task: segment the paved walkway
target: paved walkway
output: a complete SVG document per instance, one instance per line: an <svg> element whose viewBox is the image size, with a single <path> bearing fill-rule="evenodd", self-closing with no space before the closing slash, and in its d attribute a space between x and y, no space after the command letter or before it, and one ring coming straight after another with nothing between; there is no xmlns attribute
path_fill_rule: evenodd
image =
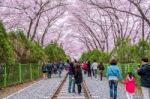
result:
<svg viewBox="0 0 150 99"><path fill-rule="evenodd" d="M50 97L54 90L60 83L64 77L66 73L64 71L62 78L60 78L56 76L57 77L53 77L50 79L44 79L37 82L21 90L6 97L3 99L50 99Z"/></svg>
<svg viewBox="0 0 150 99"><path fill-rule="evenodd" d="M17 92L12 94L11 95L4 98L5 99L50 99L51 96L53 92L63 79L66 73L63 73L63 77L62 78L54 77L50 79L44 79L37 82ZM91 79L90 77L84 76L85 81L88 88L92 97L92 99L109 99L109 91L108 80L105 78L101 81L94 78ZM84 99L84 94L83 89L81 96L75 93L68 93L67 89L68 87L68 77L67 80L62 89L59 95L58 94L58 99ZM127 99L126 97L125 90L124 86L121 84L119 84L118 89L118 98L116 99ZM133 98L136 99L140 99L142 98L136 97ZM77 92L77 89L76 90Z"/></svg>
<svg viewBox="0 0 150 99"><path fill-rule="evenodd" d="M62 88L62 89L58 95L57 99L85 99L84 93L82 89L81 95L78 95L77 91L77 87L75 84L75 89L76 93L68 93L68 88L69 80L68 77L63 87Z"/></svg>

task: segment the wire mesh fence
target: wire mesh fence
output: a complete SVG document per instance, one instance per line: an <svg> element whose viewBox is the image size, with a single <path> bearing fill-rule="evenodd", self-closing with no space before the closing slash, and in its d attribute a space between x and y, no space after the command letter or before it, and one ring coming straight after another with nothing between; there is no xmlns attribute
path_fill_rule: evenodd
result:
<svg viewBox="0 0 150 99"><path fill-rule="evenodd" d="M13 65L0 65L0 87L5 87L16 84L21 83L35 79L41 77L41 65L39 64L17 64Z"/></svg>

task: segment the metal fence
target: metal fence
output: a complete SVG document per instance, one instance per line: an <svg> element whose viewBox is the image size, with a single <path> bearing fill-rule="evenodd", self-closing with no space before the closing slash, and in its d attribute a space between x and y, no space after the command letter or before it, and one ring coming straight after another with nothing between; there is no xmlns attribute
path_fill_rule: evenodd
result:
<svg viewBox="0 0 150 99"><path fill-rule="evenodd" d="M35 79L41 77L41 65L37 64L16 64L14 65L1 65L0 68L0 87L4 87L16 84L21 83Z"/></svg>
<svg viewBox="0 0 150 99"><path fill-rule="evenodd" d="M15 84L21 83L35 79L41 77L41 65L37 64L16 64L14 65L0 65L0 87L4 87L9 86ZM136 71L138 64L118 64L118 66L120 69L124 79L125 79L126 76L128 72L132 72L135 75L136 79L136 84L139 85L140 83L139 77L136 72ZM104 73L106 76L107 67L110 65L106 64L105 63L105 68L104 72L106 73Z"/></svg>

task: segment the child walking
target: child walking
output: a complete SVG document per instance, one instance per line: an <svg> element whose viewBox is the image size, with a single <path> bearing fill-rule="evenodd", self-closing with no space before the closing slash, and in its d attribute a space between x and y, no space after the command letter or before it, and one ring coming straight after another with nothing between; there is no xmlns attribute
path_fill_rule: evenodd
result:
<svg viewBox="0 0 150 99"><path fill-rule="evenodd" d="M124 83L126 87L126 91L127 99L133 99L133 95L135 91L135 77L134 76L130 71L127 76L125 81L122 82Z"/></svg>

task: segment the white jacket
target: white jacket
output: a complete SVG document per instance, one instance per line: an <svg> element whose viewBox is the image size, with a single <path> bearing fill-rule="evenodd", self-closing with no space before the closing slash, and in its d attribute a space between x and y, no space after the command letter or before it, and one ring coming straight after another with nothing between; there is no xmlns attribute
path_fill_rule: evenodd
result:
<svg viewBox="0 0 150 99"><path fill-rule="evenodd" d="M97 69L98 65L98 63L94 62L92 65L93 70L94 69Z"/></svg>

